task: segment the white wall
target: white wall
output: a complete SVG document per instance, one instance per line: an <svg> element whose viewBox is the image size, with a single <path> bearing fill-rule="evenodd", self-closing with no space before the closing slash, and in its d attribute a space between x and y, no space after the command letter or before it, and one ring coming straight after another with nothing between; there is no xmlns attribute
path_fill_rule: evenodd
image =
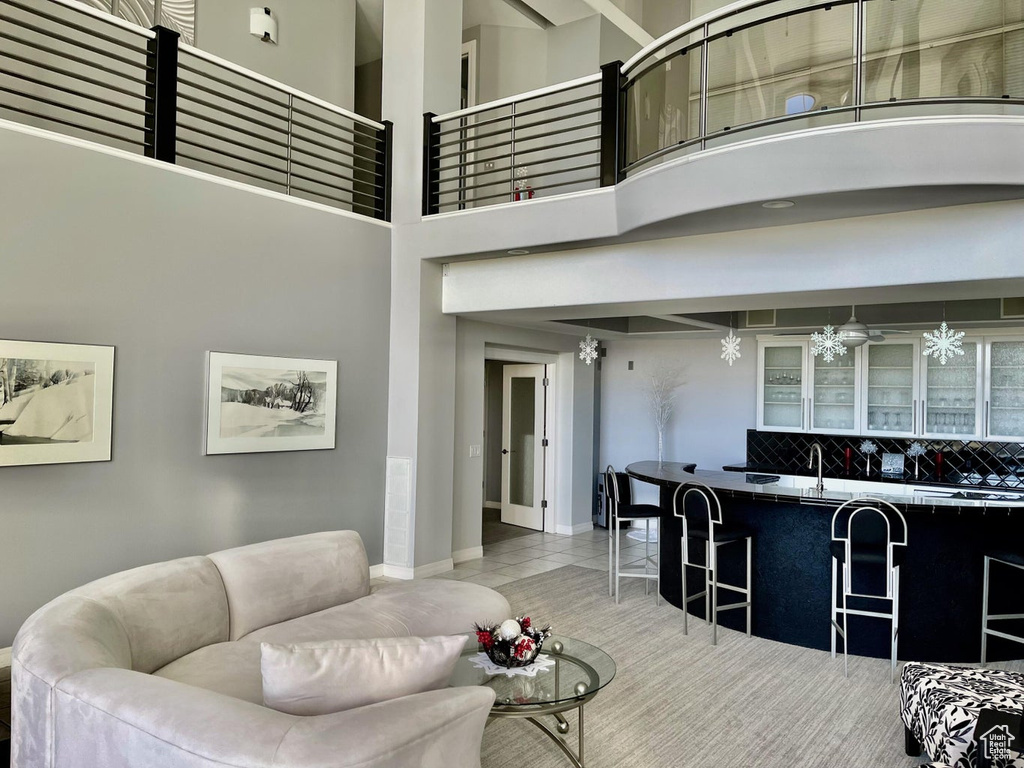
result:
<svg viewBox="0 0 1024 768"><path fill-rule="evenodd" d="M562 444L556 448L555 493L549 500L557 524L564 529L574 525L585 525L591 521L594 483L594 400L595 368L582 363L578 357L578 337L475 322L458 318L456 326L454 485L454 507L452 523L452 550L456 552L480 546L481 516L483 501L483 457L469 458L468 445L483 443L485 362L489 345L556 355L557 440Z"/></svg>
<svg viewBox="0 0 1024 768"><path fill-rule="evenodd" d="M271 6L280 26L277 45L265 43L249 33L249 8L260 6L247 0L213 0L201 3L197 18L196 41L201 49L345 108L352 109L354 104L355 34L355 0L295 0Z"/></svg>
<svg viewBox="0 0 1024 768"><path fill-rule="evenodd" d="M684 384L677 390L674 413L665 432L665 461L695 462L702 469L720 470L723 465L741 462L745 459L746 431L756 425L756 339L744 335L741 342L741 357L730 367L721 357L720 339L682 340L613 339L602 342L608 351L601 368L601 404L600 467L612 464L619 471L632 462L657 459L657 432L644 395L644 385L653 366L663 359L681 367ZM645 491L646 500L657 500L657 493L648 487ZM628 370L628 361L634 361L634 370Z"/></svg>
<svg viewBox="0 0 1024 768"><path fill-rule="evenodd" d="M388 226L234 187L151 161L112 155L0 125L0 165L11 182L0 186L0 231L4 231L0 338L115 346L112 462L0 468L0 600L0 647L10 644L18 627L31 612L56 595L101 576L147 563L312 531L354 528L363 538L371 563L381 563L387 406L390 230ZM339 360L337 444L336 450L202 456L206 352L212 351Z"/></svg>

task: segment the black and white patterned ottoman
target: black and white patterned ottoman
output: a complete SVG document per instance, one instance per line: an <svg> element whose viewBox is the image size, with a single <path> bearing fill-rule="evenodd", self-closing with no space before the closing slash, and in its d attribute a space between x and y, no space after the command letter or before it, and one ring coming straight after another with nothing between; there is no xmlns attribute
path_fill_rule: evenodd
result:
<svg viewBox="0 0 1024 768"><path fill-rule="evenodd" d="M901 674L901 717L906 730L908 755L923 749L929 759L957 768L975 768L980 765L990 765L994 768L1024 768L1023 745L1010 738L1008 756L998 754L990 761L981 759L974 731L982 710L1020 715L1024 710L1024 675L1007 671L980 669L929 663L907 662Z"/></svg>

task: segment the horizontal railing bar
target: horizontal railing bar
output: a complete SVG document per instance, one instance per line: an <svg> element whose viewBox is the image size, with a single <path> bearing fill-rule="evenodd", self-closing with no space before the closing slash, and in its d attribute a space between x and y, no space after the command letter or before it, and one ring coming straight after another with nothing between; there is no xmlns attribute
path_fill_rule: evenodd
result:
<svg viewBox="0 0 1024 768"><path fill-rule="evenodd" d="M145 117L152 114L143 108L131 107L103 97L79 91L27 75L12 72L0 66L0 75L6 76L63 92L73 96L89 100ZM141 97L137 99L142 101Z"/></svg>
<svg viewBox="0 0 1024 768"><path fill-rule="evenodd" d="M0 50L0 56L8 58L37 68L52 72L58 75L72 78L84 82L139 100L145 100L144 93L135 93L125 88L108 83L101 80L67 70L63 70L50 64L45 64L17 54Z"/></svg>
<svg viewBox="0 0 1024 768"><path fill-rule="evenodd" d="M594 163L563 169L558 169L536 174L530 174L529 178L530 180L580 171L587 170L600 167L600 163ZM440 194L453 194L460 191L466 191L500 185L507 185L520 179L515 179L503 178L496 181L464 186L460 188L440 192Z"/></svg>
<svg viewBox="0 0 1024 768"><path fill-rule="evenodd" d="M380 130L384 128L383 124L369 119L269 78L184 43L180 43L178 49L234 72L248 78L259 82L327 110L344 116L356 122Z"/></svg>
<svg viewBox="0 0 1024 768"><path fill-rule="evenodd" d="M96 112L85 108L70 106L46 97L17 90L0 84L0 90L7 93L54 107L90 117L134 130L144 131L146 126L133 123L114 117Z"/></svg>
<svg viewBox="0 0 1024 768"><path fill-rule="evenodd" d="M592 150L563 155L544 160L532 161L528 164L521 164L505 166L498 168L462 174L452 177L438 180L442 184L449 183L482 175L492 175L498 173L507 172L530 167L542 167L548 163L592 155L600 153L600 148ZM459 166L450 166L441 169L441 173L451 170ZM493 162L494 158L487 158L485 162ZM511 153L505 157L514 157Z"/></svg>
<svg viewBox="0 0 1024 768"><path fill-rule="evenodd" d="M184 115L192 117L218 126L234 132L240 133L276 146L283 147L287 147L287 141L269 138L266 136L255 132L209 116L195 111L182 106L178 106L178 113ZM281 130L273 129L277 132L287 134L287 130Z"/></svg>
<svg viewBox="0 0 1024 768"><path fill-rule="evenodd" d="M296 154L309 155L323 161L349 169L355 172L370 174L379 178L383 178L383 173L373 168L360 168L319 154L307 149L300 149L293 146L292 163L307 167L327 173L331 173L318 166L310 165L294 158Z"/></svg>
<svg viewBox="0 0 1024 768"><path fill-rule="evenodd" d="M179 71L185 71L206 79L211 80L227 88L241 92L281 108L287 111L287 98L276 99L266 94L260 93L240 84L229 81L216 75L188 65L179 61ZM219 94L223 92L214 89L210 89L207 85L206 89L211 92ZM264 108L251 107L263 111ZM192 84L195 81L189 80Z"/></svg>
<svg viewBox="0 0 1024 768"><path fill-rule="evenodd" d="M710 42L739 33L751 28L761 26L776 21L823 9L827 11L833 7L856 4L856 0L821 0L819 2L803 7L780 12L756 19L709 35L706 40ZM851 42L851 60L853 56L852 40Z"/></svg>
<svg viewBox="0 0 1024 768"><path fill-rule="evenodd" d="M149 39L155 38L155 33L151 30L145 29L113 15L72 0L49 0L50 2L82 15L88 16L104 24L118 27L133 34ZM36 14L43 15L40 11L12 0L3 0L7 3ZM59 20L63 23L68 23L64 20Z"/></svg>
<svg viewBox="0 0 1024 768"><path fill-rule="evenodd" d="M292 123L293 128L292 132L294 137L302 139L307 138L303 135L296 134L294 129L298 127L310 132L315 135L342 143L354 150L363 150L367 153L365 157L370 157L374 155L379 151L376 148L355 143L352 138L332 134L321 129L316 126L297 120L293 118Z"/></svg>
<svg viewBox="0 0 1024 768"><path fill-rule="evenodd" d="M506 121L514 118L520 118L550 110L557 109L600 98L600 93L550 105L522 112L510 113L506 115L466 124L440 131L438 135L443 136L450 134L454 132L472 130L487 125L502 121Z"/></svg>
<svg viewBox="0 0 1024 768"><path fill-rule="evenodd" d="M483 133L473 137L476 141L501 135L521 132L533 128L545 126L571 119L596 114L602 111L597 108L551 118L550 120L533 122L521 125L513 125L505 129ZM461 138L445 142L441 142L435 145L438 149L465 143L466 139ZM517 140L525 140L534 137L524 137L516 136Z"/></svg>
<svg viewBox="0 0 1024 768"><path fill-rule="evenodd" d="M179 88L178 95L178 102L188 101L208 108L218 113L224 113L263 127L269 130L285 134L288 134L287 121L287 116L278 116L267 113L271 118L282 121L286 127L272 125L264 121L215 104L199 97L184 93ZM248 108L255 109L257 108L247 106L244 102L233 99L228 99ZM179 80L179 85L184 84Z"/></svg>
<svg viewBox="0 0 1024 768"><path fill-rule="evenodd" d="M328 183L302 174L292 173L292 178L296 178L336 190L349 193L353 195L353 201L355 195L368 198L372 200L376 200L378 195L357 191L351 188Z"/></svg>
<svg viewBox="0 0 1024 768"><path fill-rule="evenodd" d="M583 77L516 95L499 99L479 105L433 117L431 122L438 123L491 110L514 103L519 103L593 84L599 84L601 80L601 73L595 73Z"/></svg>
<svg viewBox="0 0 1024 768"><path fill-rule="evenodd" d="M208 165L231 173L259 180L282 188L286 186L285 181L279 181L265 177L255 173L222 164L212 160L200 158L196 156L179 150L176 154L177 158L186 159L202 164Z"/></svg>
<svg viewBox="0 0 1024 768"><path fill-rule="evenodd" d="M327 150L333 152L347 156L355 160L372 160L371 158L363 156L358 156L343 149L337 148L316 140L307 136L296 135L293 131L292 135L293 143L293 151L296 151L294 141L300 141L309 143ZM305 151L299 148L298 151Z"/></svg>
<svg viewBox="0 0 1024 768"><path fill-rule="evenodd" d="M559 135L589 128L601 126L600 120L580 126L574 126L549 132L537 134L527 137L517 137L517 142L524 142L555 135ZM466 148L462 150L442 155L435 156L438 161L449 158L467 154L471 152L482 152L492 149L502 148L511 145L511 140L481 147ZM516 149L516 154L520 154L541 149L547 149L557 145L548 145L531 149ZM589 138L567 142L556 146L562 146L569 143L578 143L585 140L593 140ZM467 140L467 144L474 140Z"/></svg>
<svg viewBox="0 0 1024 768"><path fill-rule="evenodd" d="M22 20L0 13L0 20L46 37L58 40L79 49L83 49L121 63L144 70L148 69L146 61L138 61L103 49L85 42L79 41L54 31L43 28ZM141 50L142 55L146 56L146 50Z"/></svg>
<svg viewBox="0 0 1024 768"><path fill-rule="evenodd" d="M442 171L449 170L476 163L488 163L497 160L501 160L522 155L527 155L532 152L541 152L541 150L554 150L560 146L570 146L574 144L581 144L587 141L600 141L601 135L574 139L567 141L559 141L553 144L546 144L542 146L536 146L530 150L521 150L517 147L515 152L504 155L493 155L487 158L467 160L463 163L455 163L445 166ZM456 153L460 155L470 155L482 151L470 146L464 153ZM504 146L507 144L492 144L492 146Z"/></svg>
<svg viewBox="0 0 1024 768"><path fill-rule="evenodd" d="M455 205L460 202L475 203L498 198L507 197L511 198L514 192L506 192L508 193L497 194L480 197L470 198L463 200L457 200L441 203L447 206ZM581 184L593 181L600 181L599 177L594 177L548 185L533 188L534 192L568 186ZM508 202L514 202L512 199Z"/></svg>
<svg viewBox="0 0 1024 768"><path fill-rule="evenodd" d="M51 122L103 136L128 144L143 147L149 146L147 141L128 138L111 132L77 123L57 117L37 113L27 109L8 104L0 104L0 112L7 110L30 116L41 120Z"/></svg>
<svg viewBox="0 0 1024 768"><path fill-rule="evenodd" d="M178 144L185 144L203 150L210 152L218 156L228 157L243 162L277 173L286 174L287 168L280 168L225 150L203 144L178 136L177 141Z"/></svg>
<svg viewBox="0 0 1024 768"><path fill-rule="evenodd" d="M343 198L312 190L293 184L291 190L302 192L317 197L338 202L343 204L352 206L354 208L358 207L371 211L376 212L376 207L365 204L354 200L350 200Z"/></svg>
<svg viewBox="0 0 1024 768"><path fill-rule="evenodd" d="M702 138L698 137L691 139L683 140L675 144L660 148L647 155L628 164L623 169L623 173L627 174L637 168L672 152L684 149L695 144L699 144Z"/></svg>
<svg viewBox="0 0 1024 768"><path fill-rule="evenodd" d="M326 169L322 167L309 164L296 159L292 156L292 164L313 170L326 175L345 180L358 184L366 186L370 186L375 189L379 189L383 188L383 183L374 181L369 179L357 179L355 174L361 173L381 177L382 174L366 169L358 169L348 165L342 166L352 170L353 174L347 175Z"/></svg>
<svg viewBox="0 0 1024 768"><path fill-rule="evenodd" d="M186 130L245 149L250 149L264 156L279 160L287 164L288 158L287 154L280 154L242 142L236 139L230 138L196 126L185 123L179 121L176 127L180 130ZM212 151L222 151L211 147L206 147Z"/></svg>
<svg viewBox="0 0 1024 768"><path fill-rule="evenodd" d="M0 32L0 38L4 38L18 44L88 66L140 85L146 85L145 79L126 74L92 61L55 49L49 48L41 44L18 38Z"/></svg>
<svg viewBox="0 0 1024 768"><path fill-rule="evenodd" d="M702 39L655 60L635 73L626 84L624 88L630 88L651 71L682 55L687 55L692 51L702 48L703 40Z"/></svg>
<svg viewBox="0 0 1024 768"><path fill-rule="evenodd" d="M351 126L347 126L337 123L333 123L322 116L302 109L297 105L293 104L293 110L294 112L328 124L339 129L351 132L355 135L355 128L361 131L358 136L371 139L375 142L380 143L384 140L379 137L379 129L375 129L371 126L366 125L359 123L355 123Z"/></svg>
<svg viewBox="0 0 1024 768"><path fill-rule="evenodd" d="M145 46L136 45L111 35L70 22L55 15L23 4L14 0L4 0L4 4L20 9L27 13L85 33L92 37L114 44L139 54L146 55L148 51ZM145 38L155 37L154 33L145 30L148 34L139 36ZM130 31L138 34L145 31L141 28L134 28ZM113 20L114 16L108 16L104 21Z"/></svg>

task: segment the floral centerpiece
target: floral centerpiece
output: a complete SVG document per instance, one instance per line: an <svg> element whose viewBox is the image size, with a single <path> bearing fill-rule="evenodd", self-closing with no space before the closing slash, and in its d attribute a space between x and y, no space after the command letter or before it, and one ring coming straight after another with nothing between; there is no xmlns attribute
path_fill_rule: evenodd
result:
<svg viewBox="0 0 1024 768"><path fill-rule="evenodd" d="M551 626L538 629L533 625L529 616L506 620L499 625L484 626L475 624L478 641L488 657L494 664L508 668L527 666L532 663L540 652L544 640L551 636Z"/></svg>
<svg viewBox="0 0 1024 768"><path fill-rule="evenodd" d="M871 456L877 452L878 448L877 444L870 440L863 440L858 447L860 451L866 458L866 472L869 476L871 472Z"/></svg>
<svg viewBox="0 0 1024 768"><path fill-rule="evenodd" d="M919 460L921 456L925 455L926 451L924 444L919 441L915 441L910 444L906 454L914 459L914 477L916 480L919 476Z"/></svg>

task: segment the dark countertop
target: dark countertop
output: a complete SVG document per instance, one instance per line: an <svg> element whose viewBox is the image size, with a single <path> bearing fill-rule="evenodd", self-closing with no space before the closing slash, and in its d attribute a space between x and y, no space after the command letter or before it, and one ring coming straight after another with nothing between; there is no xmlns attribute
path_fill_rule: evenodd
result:
<svg viewBox="0 0 1024 768"><path fill-rule="evenodd" d="M894 494L856 493L828 490L828 478L824 479L826 490L820 494L812 489L788 488L767 482L748 482L755 479L764 480L759 475L775 476L788 473L765 473L761 469L744 477L739 476L740 469L725 471L696 470L692 473L683 471L681 463L643 461L633 463L626 467L626 472L640 480L659 485L673 485L689 482L703 483L712 489L814 505L836 506L853 498L868 497L878 498L897 505L950 510L967 509L1024 509L1024 495L1005 493L1021 500L973 498L952 498L953 493L964 490L963 486L937 487L934 493L916 494ZM876 476L860 478L851 476L851 479L877 480ZM891 479L887 481L904 484L907 480ZM921 480L910 480L913 484L926 485Z"/></svg>

